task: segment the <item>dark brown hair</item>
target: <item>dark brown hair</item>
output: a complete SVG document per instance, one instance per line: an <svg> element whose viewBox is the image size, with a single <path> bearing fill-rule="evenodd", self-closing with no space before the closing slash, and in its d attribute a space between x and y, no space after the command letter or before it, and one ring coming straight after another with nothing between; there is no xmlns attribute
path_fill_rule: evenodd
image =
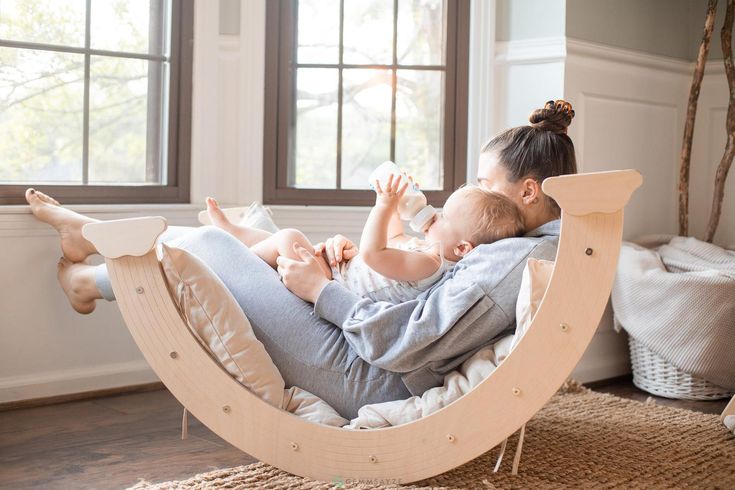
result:
<svg viewBox="0 0 735 490"><path fill-rule="evenodd" d="M499 162L508 172L510 181L515 182L527 178L532 178L540 183L546 178L560 175L577 173L574 144L567 134L567 129L574 116L571 104L563 100L547 101L543 108L535 110L529 117L530 125L516 127L506 130L494 137L482 147L481 153L495 152ZM558 214L561 210L553 199L546 196L551 206Z"/></svg>

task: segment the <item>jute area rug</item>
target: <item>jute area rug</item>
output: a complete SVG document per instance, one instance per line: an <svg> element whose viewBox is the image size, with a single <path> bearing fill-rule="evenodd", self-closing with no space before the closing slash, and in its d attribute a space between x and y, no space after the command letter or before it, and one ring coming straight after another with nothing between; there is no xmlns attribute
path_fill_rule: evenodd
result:
<svg viewBox="0 0 735 490"><path fill-rule="evenodd" d="M143 481L131 488L136 490L151 489L257 488L262 489L321 489L348 488L463 489L614 488L735 488L735 437L721 423L718 416L638 402L591 391L572 381L563 387L527 425L519 475L510 475L517 434L510 438L499 473L492 472L499 450L495 448L468 463L442 475L409 485L379 485L339 481L319 482L303 479L262 463L219 470L197 475L187 480L153 484Z"/></svg>

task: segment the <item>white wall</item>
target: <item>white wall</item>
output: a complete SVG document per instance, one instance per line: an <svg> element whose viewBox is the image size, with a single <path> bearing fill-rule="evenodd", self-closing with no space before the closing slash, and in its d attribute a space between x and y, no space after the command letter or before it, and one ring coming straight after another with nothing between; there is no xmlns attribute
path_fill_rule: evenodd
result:
<svg viewBox="0 0 735 490"><path fill-rule="evenodd" d="M644 183L626 210L626 238L644 233L676 231L676 181L683 114L691 72L690 63L556 37L493 44L494 7L492 2L473 2L468 176L474 178L477 143L504 127L525 123L531 110L549 99L563 97L573 101L577 116L569 132L576 144L581 171L636 167L644 174ZM140 383L155 379L129 335L114 304L100 304L97 311L85 317L73 313L55 282L55 262L60 253L54 231L35 221L24 207L1 207L0 212L0 248L4 253L0 301L0 402ZM239 35L220 35L218 2L197 1L195 28L195 61L192 164L192 202L201 203L206 195L214 195L227 203L249 203L262 197L263 75L265 0L250 0L242 4ZM704 227L711 198L712 175L724 144L726 85L722 71L714 68L705 75L695 136L692 181L692 223L695 233ZM315 241L337 230L357 240L368 210L364 208L334 208L295 206L274 206L276 220L282 225L300 227ZM609 312L574 376L584 382L625 373L628 369L624 338L611 332ZM74 208L100 219L149 214L164 214L172 224L193 224L200 204L175 206L87 206ZM735 244L735 185L731 176L717 242Z"/></svg>
<svg viewBox="0 0 735 490"><path fill-rule="evenodd" d="M728 90L726 78L721 60L710 60L703 80L698 107L698 113L695 128L690 171L690 235L700 238L704 237L709 219L713 196L715 173L725 148L726 137L725 124L727 110ZM726 184L721 216L714 243L735 250L735 166L732 166ZM687 77L686 90L688 94L690 80ZM677 142L682 141L680 132Z"/></svg>
<svg viewBox="0 0 735 490"><path fill-rule="evenodd" d="M56 281L56 264L61 254L57 235L51 228L35 220L27 210L19 206L0 206L0 249L3 255L0 279L0 351L0 402L48 396L143 383L158 380L146 364L129 334L114 304L101 302L93 315L80 316L71 309ZM147 206L77 206L79 211L99 219L117 219L123 217L156 214L166 216L171 224L185 225L193 223L191 217L196 213L188 206L156 206L154 210Z"/></svg>

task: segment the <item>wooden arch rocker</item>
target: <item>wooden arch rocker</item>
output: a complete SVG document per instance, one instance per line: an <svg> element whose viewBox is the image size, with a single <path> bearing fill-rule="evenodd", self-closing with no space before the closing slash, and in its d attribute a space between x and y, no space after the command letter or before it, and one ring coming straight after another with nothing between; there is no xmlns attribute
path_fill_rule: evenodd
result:
<svg viewBox="0 0 735 490"><path fill-rule="evenodd" d="M519 344L492 374L471 391L443 409L408 424L381 429L349 430L314 424L268 404L243 387L206 353L186 326L169 293L154 248L155 240L167 225L162 217L128 219L85 225L84 233L104 256L119 308L133 337L148 362L165 385L185 407L216 434L257 459L299 476L333 482L335 478L366 479L394 479L404 484L435 476L465 463L498 445L524 425L554 394L575 367L595 333L612 288L622 238L623 208L643 179L637 171L627 170L554 177L543 182L543 191L554 198L562 209L560 238L554 271L543 299L531 325Z"/></svg>

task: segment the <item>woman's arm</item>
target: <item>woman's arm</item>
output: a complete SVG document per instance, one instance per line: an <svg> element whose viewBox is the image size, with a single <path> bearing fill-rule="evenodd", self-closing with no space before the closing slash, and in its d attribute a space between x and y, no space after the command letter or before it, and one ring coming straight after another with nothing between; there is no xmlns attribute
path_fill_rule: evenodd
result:
<svg viewBox="0 0 735 490"><path fill-rule="evenodd" d="M386 188L382 189L380 183L376 181L376 203L370 213L362 233L360 248L360 254L367 265L380 274L391 279L403 281L414 281L428 277L436 271L441 264L439 257L423 252L401 250L388 247L391 223L397 216L397 205L407 188L408 184L399 187L401 180L391 175L388 180Z"/></svg>

